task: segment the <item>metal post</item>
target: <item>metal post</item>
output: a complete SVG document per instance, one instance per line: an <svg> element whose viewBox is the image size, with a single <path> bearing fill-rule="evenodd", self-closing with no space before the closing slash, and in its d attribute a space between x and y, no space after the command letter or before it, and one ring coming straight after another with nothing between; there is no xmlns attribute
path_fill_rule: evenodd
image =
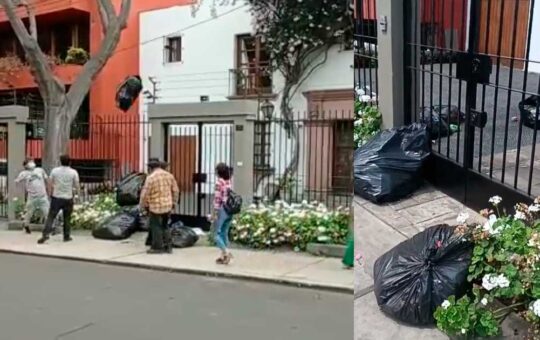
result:
<svg viewBox="0 0 540 340"><path fill-rule="evenodd" d="M379 24L377 37L378 51L378 89L385 89L378 94L379 106L383 119L383 127L388 128L403 125L404 121L405 104L404 97L404 59L403 55L404 45L403 21L404 17L403 13L404 6L402 1L376 0L376 10Z"/></svg>

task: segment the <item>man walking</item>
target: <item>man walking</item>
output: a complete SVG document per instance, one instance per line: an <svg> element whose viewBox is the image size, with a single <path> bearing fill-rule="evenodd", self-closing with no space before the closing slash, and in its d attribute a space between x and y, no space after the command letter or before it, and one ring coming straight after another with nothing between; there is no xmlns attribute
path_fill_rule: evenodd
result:
<svg viewBox="0 0 540 340"><path fill-rule="evenodd" d="M42 244L48 240L50 235L53 230L53 223L60 210L63 214L64 242L72 241L70 234L70 220L73 209L74 201L74 195L77 195L79 191L79 176L76 170L70 167L70 157L64 154L60 159L61 166L55 168L51 171L49 185L49 190L52 194L51 200L51 204L42 237L38 240L38 244Z"/></svg>
<svg viewBox="0 0 540 340"><path fill-rule="evenodd" d="M24 229L28 234L32 233L29 226L34 215L38 210L43 218L47 217L49 210L49 203L47 191L47 181L48 177L44 170L36 166L36 165L33 159L28 159L23 162L24 169L18 176L14 182L18 184L23 183L25 191L27 197L24 220Z"/></svg>
<svg viewBox="0 0 540 340"><path fill-rule="evenodd" d="M170 214L179 198L179 189L176 180L172 174L163 169L164 164L157 159L151 158L148 164L150 174L147 178L141 193L140 202L141 211L148 211L151 237L151 247L147 252L151 254L172 253L172 248L171 235L168 226L168 222Z"/></svg>

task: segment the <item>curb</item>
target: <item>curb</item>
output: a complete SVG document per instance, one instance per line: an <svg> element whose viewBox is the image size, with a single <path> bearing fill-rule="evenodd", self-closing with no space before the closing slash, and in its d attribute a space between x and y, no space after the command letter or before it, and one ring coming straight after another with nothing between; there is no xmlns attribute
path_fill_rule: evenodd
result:
<svg viewBox="0 0 540 340"><path fill-rule="evenodd" d="M134 263L130 263L114 260L101 260L76 257L76 256L61 255L39 254L21 251L0 249L0 253L14 254L37 257L59 259L99 264L113 266L119 266L131 268L135 268L175 273L188 274L192 274L200 276L213 277L218 277L264 283L270 283L293 287L327 291L332 292L350 294L354 294L354 288L332 285L328 285L316 283L299 282L291 279L281 278L260 277L241 274L217 272L187 268L174 268L157 265Z"/></svg>

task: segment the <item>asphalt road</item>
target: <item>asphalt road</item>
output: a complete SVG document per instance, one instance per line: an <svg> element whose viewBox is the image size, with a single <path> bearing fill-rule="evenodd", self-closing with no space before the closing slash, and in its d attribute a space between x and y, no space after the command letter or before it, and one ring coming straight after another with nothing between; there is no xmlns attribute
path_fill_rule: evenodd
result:
<svg viewBox="0 0 540 340"><path fill-rule="evenodd" d="M282 340L353 339L353 296L349 295L282 286L136 269L0 253L0 340L151 340L170 339L225 340L232 339Z"/></svg>

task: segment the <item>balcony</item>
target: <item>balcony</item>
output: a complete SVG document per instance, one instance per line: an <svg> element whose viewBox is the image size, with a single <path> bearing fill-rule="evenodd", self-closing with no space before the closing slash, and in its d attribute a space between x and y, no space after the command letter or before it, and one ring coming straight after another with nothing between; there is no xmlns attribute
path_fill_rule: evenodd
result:
<svg viewBox="0 0 540 340"><path fill-rule="evenodd" d="M82 13L90 14L90 2L87 0L55 0L54 3L49 0L35 0L34 4L36 16L43 16L45 15L50 16L62 14L63 16L70 15L74 15ZM0 24L9 22L7 17L3 10L0 10ZM19 17L23 18L27 17L26 11L21 7L18 11Z"/></svg>
<svg viewBox="0 0 540 340"><path fill-rule="evenodd" d="M273 92L272 72L268 66L245 66L247 67L238 68L229 70L229 99L246 99L269 98L273 98L277 96Z"/></svg>
<svg viewBox="0 0 540 340"><path fill-rule="evenodd" d="M37 86L31 73L28 66L24 66L21 70L8 76L4 75L0 75L0 90L23 89L36 88ZM71 85L76 80L82 69L82 65L64 64L56 65L53 68L54 75L60 79L66 85Z"/></svg>

